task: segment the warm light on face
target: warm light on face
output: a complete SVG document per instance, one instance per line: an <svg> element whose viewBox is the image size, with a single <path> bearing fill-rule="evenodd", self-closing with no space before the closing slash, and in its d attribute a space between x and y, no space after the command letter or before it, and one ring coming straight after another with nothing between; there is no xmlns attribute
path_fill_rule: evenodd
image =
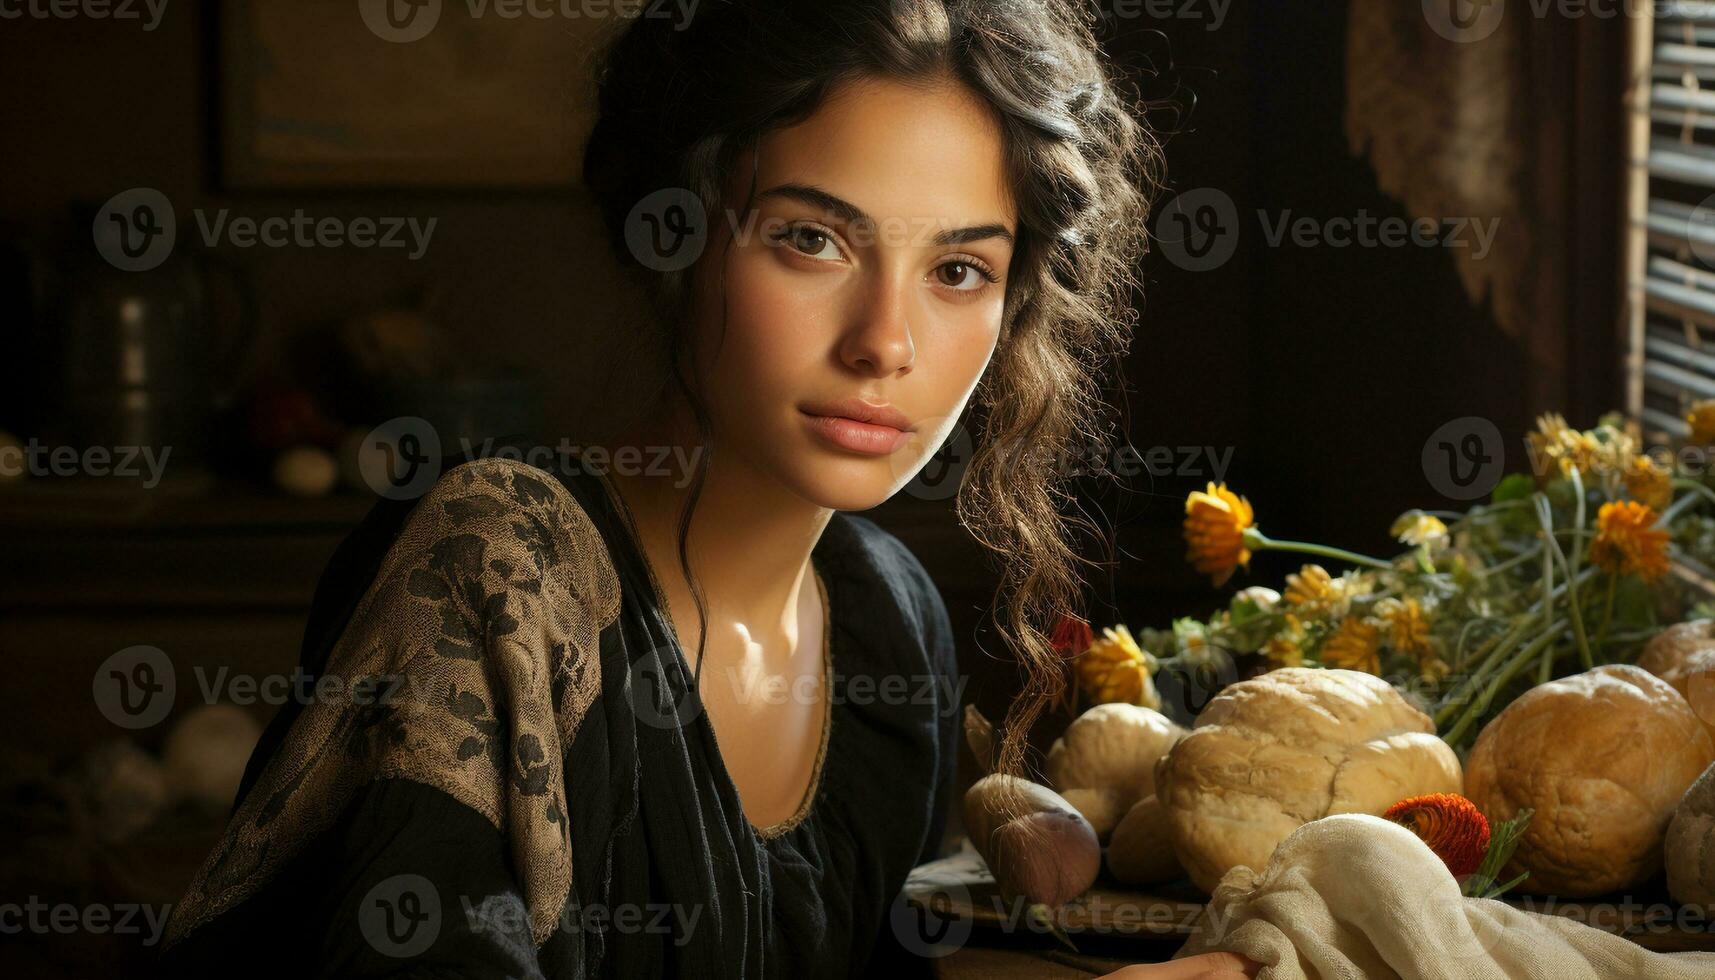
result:
<svg viewBox="0 0 1715 980"><path fill-rule="evenodd" d="M947 438L992 356L999 333L1017 220L1004 177L1002 136L987 107L953 82L924 87L869 80L847 85L806 122L763 138L756 164L756 193L750 215L723 215L709 254L718 263L724 254L724 340L714 349L722 314L720 277L703 273L699 325L705 398L721 450L823 507L868 510L907 484ZM892 407L892 426L854 422L807 410L849 400ZM749 157L740 165L736 201L750 189Z"/></svg>

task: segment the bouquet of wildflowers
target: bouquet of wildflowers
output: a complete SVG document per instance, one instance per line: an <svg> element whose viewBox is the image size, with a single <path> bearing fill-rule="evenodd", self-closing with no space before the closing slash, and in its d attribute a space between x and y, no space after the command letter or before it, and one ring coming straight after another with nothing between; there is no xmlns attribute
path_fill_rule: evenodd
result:
<svg viewBox="0 0 1715 980"><path fill-rule="evenodd" d="M1695 454L1641 451L1637 430L1611 414L1590 430L1574 430L1559 415L1544 415L1527 438L1534 474L1512 474L1499 483L1489 500L1463 511L1410 510L1391 529L1405 550L1390 558L1371 557L1320 544L1272 539L1260 531L1250 502L1221 483L1188 495L1183 528L1190 562L1219 588L1262 550L1292 551L1312 559L1286 578L1282 588L1246 587L1209 619L1181 618L1162 631L1107 627L1100 637L1073 620L1055 634L1089 699L1160 706L1155 680L1169 670L1237 679L1241 662L1256 670L1287 666L1347 668L1383 676L1432 715L1443 738L1456 748L1468 743L1484 722L1530 686L1606 663L1629 662L1668 618L1708 595L1700 572L1715 552L1715 491L1677 462ZM1715 400L1692 406L1686 446L1715 448Z"/></svg>

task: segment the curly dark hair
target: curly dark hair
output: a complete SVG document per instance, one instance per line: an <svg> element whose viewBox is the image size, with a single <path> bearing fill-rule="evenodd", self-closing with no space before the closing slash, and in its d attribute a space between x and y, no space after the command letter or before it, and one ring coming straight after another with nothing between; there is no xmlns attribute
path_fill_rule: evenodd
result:
<svg viewBox="0 0 1715 980"><path fill-rule="evenodd" d="M584 155L583 178L599 204L616 254L645 281L677 380L707 434L707 418L681 372L695 268L669 272L648 270L627 252L624 225L635 204L662 188L686 188L701 198L709 215L725 212L734 163L766 133L804 121L841 83L865 77L915 81L956 78L991 108L1003 127L1006 172L1020 216L996 352L971 401L979 431L956 497L959 521L1001 560L1002 584L988 615L1023 669L1020 692L1007 712L994 769L1024 776L1026 735L1043 710L1067 691L1067 665L1048 638L1061 615L1081 616L1083 583L1073 533L1093 526L1073 509L1067 458L1111 447L1113 410L1105 393L1117 384L1135 324L1136 271L1147 244L1146 213L1161 184L1161 150L1144 119L1148 106L1104 56L1095 35L1095 10L1071 0L704 0L688 25L642 17L627 24L602 52L598 65L598 118ZM680 521L680 561L690 579L684 546L691 506Z"/></svg>

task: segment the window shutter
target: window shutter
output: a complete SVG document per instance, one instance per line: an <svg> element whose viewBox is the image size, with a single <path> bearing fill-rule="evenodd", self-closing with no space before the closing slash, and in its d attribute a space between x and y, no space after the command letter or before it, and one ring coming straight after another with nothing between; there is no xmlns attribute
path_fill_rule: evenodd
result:
<svg viewBox="0 0 1715 980"><path fill-rule="evenodd" d="M1651 440L1685 435L1685 412L1691 401L1715 397L1715 2L1657 0L1650 15L1632 21L1631 75L1626 200L1628 234L1624 249L1629 342L1628 407Z"/></svg>

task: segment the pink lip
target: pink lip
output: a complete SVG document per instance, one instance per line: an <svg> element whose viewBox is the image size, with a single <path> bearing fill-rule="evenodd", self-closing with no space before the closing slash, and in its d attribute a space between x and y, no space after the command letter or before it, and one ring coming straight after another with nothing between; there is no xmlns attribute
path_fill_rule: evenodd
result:
<svg viewBox="0 0 1715 980"><path fill-rule="evenodd" d="M863 421L840 415L821 415L805 409L804 414L812 430L825 441L838 448L867 455L884 456L896 451L908 442L910 430L887 424Z"/></svg>
<svg viewBox="0 0 1715 980"><path fill-rule="evenodd" d="M890 427L896 430L912 431L915 425L899 410L888 404L874 404L858 398L846 398L835 401L801 405L801 410L811 415L841 417L865 423Z"/></svg>

